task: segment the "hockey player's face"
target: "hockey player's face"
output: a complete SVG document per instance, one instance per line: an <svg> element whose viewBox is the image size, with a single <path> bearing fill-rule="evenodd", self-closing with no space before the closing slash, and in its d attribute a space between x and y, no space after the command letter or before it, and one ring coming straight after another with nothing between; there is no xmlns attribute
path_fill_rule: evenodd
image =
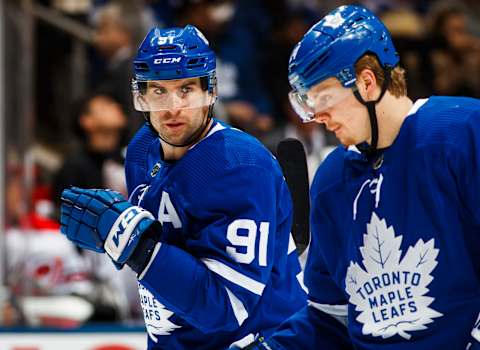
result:
<svg viewBox="0 0 480 350"><path fill-rule="evenodd" d="M147 95L153 94L166 96L172 104L172 108L150 112L150 120L153 126L159 133L163 139L172 144L182 144L188 141L195 132L201 128L208 110L208 106L198 102L198 98L201 98L207 93L202 90L199 77L188 79L165 81L153 81L148 83L147 90ZM189 105L188 100L196 100Z"/></svg>
<svg viewBox="0 0 480 350"><path fill-rule="evenodd" d="M370 128L368 114L365 107L358 102L350 89L344 88L336 78L330 78L313 87L308 94L321 94L325 91L340 91L337 93L344 93L340 90L349 90L348 95L338 103L334 104L320 112L315 114L315 122L322 124L330 131L334 133L339 142L346 146L355 145L368 140L370 136ZM328 99L327 95L323 94L323 98Z"/></svg>

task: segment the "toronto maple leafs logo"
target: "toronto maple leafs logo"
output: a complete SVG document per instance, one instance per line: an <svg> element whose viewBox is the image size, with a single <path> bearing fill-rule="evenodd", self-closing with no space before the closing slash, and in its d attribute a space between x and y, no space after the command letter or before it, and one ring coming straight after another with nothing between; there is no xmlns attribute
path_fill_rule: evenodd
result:
<svg viewBox="0 0 480 350"><path fill-rule="evenodd" d="M336 28L343 24L345 20L340 13L339 14L338 12L333 15L331 14L326 16L324 20L324 26L328 26L335 29Z"/></svg>
<svg viewBox="0 0 480 350"><path fill-rule="evenodd" d="M388 227L385 220L372 213L371 221L367 226L367 234L364 234L363 245L360 249L363 260L363 268L356 262L350 262L346 276L346 289L350 297L349 301L356 306L355 310L360 312L356 320L363 324L362 333L388 338L397 334L406 339L412 338L408 332L426 329L426 325L432 323L434 318L444 315L429 307L435 298L425 295L429 291L428 286L433 280L431 273L437 265L437 258L439 250L435 249L433 237L426 243L420 238L414 246L410 246L402 260L400 247L402 240L402 235L396 236L392 226Z"/></svg>
<svg viewBox="0 0 480 350"><path fill-rule="evenodd" d="M140 299L147 331L148 335L154 342L158 342L157 335L169 335L176 329L181 327L168 320L174 313L166 308L153 296L149 290L145 288L142 284L138 283Z"/></svg>

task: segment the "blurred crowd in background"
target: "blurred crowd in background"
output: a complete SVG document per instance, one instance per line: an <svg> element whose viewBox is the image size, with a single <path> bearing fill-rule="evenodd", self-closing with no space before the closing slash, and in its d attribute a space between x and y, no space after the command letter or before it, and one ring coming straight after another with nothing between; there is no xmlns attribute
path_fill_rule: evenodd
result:
<svg viewBox="0 0 480 350"><path fill-rule="evenodd" d="M310 178L327 153L336 145L334 138L316 123L302 124L291 108L287 96L289 89L287 74L288 59L293 47L312 24L338 5L355 2L328 0L102 0L6 1L6 75L7 87L5 208L6 246L3 287L0 291L0 325L13 326L18 325L72 327L88 322L135 322L142 318L134 276L128 270L118 275L109 261L98 255L91 255L74 247L59 234L58 215L59 196L63 188L72 185L83 187L110 188L126 194L122 164L125 146L144 120L142 114L133 110L130 87L132 75L131 60L143 36L153 26L167 27L194 24L204 33L216 53L219 100L215 107L215 116L257 136L273 153L280 139L295 137L303 142L307 154ZM406 68L409 96L414 99L436 95L459 95L480 97L480 2L476 0L451 1L433 0L367 0L358 2L380 15L393 35L402 64Z"/></svg>

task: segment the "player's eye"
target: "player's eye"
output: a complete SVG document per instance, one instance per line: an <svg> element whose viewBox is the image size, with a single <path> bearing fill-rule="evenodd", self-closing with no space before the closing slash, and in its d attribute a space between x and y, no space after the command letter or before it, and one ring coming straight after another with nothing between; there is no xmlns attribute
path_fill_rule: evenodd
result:
<svg viewBox="0 0 480 350"><path fill-rule="evenodd" d="M193 89L189 86L182 86L180 90L180 91L182 95L182 96L186 95L192 91Z"/></svg>
<svg viewBox="0 0 480 350"><path fill-rule="evenodd" d="M167 93L167 90L165 88L161 87L157 87L153 89L153 93L156 95L160 95L159 96L163 95Z"/></svg>

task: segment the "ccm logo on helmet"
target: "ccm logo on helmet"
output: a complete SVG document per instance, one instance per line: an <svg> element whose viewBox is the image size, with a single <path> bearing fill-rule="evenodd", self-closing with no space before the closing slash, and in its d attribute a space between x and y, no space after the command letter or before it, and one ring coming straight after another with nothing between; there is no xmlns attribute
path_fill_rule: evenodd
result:
<svg viewBox="0 0 480 350"><path fill-rule="evenodd" d="M167 57L165 58L158 58L154 59L153 63L156 64L163 64L178 63L181 61L181 57Z"/></svg>

